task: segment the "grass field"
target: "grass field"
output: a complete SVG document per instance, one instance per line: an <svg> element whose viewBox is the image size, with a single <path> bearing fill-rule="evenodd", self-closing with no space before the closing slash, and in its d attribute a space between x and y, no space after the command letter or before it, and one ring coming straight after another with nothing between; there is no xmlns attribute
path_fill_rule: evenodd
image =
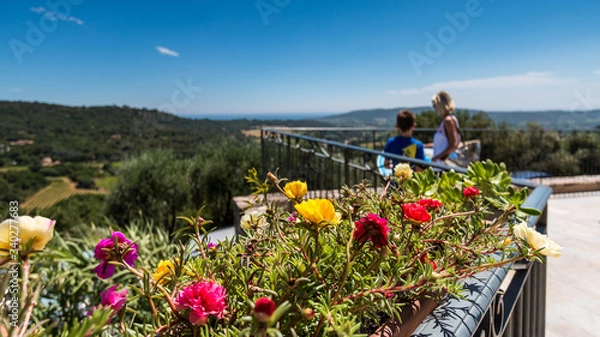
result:
<svg viewBox="0 0 600 337"><path fill-rule="evenodd" d="M80 194L103 194L107 192L89 189L77 189L75 184L69 178L64 177L50 179L50 185L42 189L29 198L26 202L21 205L25 210L38 209L43 209L49 207L62 200L68 198L73 195Z"/></svg>
<svg viewBox="0 0 600 337"><path fill-rule="evenodd" d="M116 186L118 178L115 176L107 176L109 177L98 178L94 179L95 184L102 190L100 191L105 191L107 192L111 190Z"/></svg>

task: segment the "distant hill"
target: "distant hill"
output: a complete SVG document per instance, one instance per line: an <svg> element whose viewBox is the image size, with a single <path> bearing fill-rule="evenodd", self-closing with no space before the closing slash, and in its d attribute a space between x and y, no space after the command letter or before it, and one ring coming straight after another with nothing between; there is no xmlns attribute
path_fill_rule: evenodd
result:
<svg viewBox="0 0 600 337"><path fill-rule="evenodd" d="M75 107L34 102L0 101L0 118L2 129L0 136L0 166L38 164L43 157L50 157L55 161L83 162L88 161L117 161L149 149L164 148L171 148L182 156L193 155L198 147L221 141L230 140L242 141L246 138L241 131L263 125L304 126L326 125L318 122L305 120L288 121L276 120L249 120L245 119L222 121L203 119L188 119L155 110L141 109L122 106Z"/></svg>
<svg viewBox="0 0 600 337"><path fill-rule="evenodd" d="M575 111L550 110L546 111L513 111L503 112L493 111L485 112L497 125L504 123L514 127L523 128L530 122L537 123L545 128L554 129L595 129L600 127L600 110L584 111ZM387 109L377 109L357 110L346 113L318 118L316 120L336 126L359 126L390 127L394 126L397 112L405 109L410 110L418 114L424 111L431 111L432 107L402 107ZM458 109L468 111L472 114L482 111L473 109Z"/></svg>

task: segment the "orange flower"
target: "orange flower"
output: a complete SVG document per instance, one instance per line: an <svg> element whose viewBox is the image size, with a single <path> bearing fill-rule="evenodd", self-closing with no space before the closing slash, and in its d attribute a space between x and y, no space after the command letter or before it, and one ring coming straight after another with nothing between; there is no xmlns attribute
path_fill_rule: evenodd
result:
<svg viewBox="0 0 600 337"><path fill-rule="evenodd" d="M340 214L335 212L332 202L326 199L311 199L295 205L295 208L306 221L316 225L319 229L329 224L336 225L340 223Z"/></svg>

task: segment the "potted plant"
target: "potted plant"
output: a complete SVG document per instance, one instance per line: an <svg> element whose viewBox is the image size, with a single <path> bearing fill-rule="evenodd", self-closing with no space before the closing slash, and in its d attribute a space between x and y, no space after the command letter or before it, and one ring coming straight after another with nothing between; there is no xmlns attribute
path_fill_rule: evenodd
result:
<svg viewBox="0 0 600 337"><path fill-rule="evenodd" d="M153 270L136 266L138 246L123 233L117 232L99 242L93 255L99 262L95 270L99 277L110 280L116 271L123 270L139 280L129 284L115 284L104 291L98 310L111 311L113 324L104 328L122 335L190 336L364 336L375 333L369 326L379 326L387 320L400 321L419 305L431 310L443 294L461 296L460 279L522 259L536 260L542 255L560 256L560 246L525 225L522 218L537 211L521 207L528 190L514 188L504 167L488 161L471 165L466 176L451 171L438 175L430 170L415 174L408 165L400 164L380 194L366 183L344 188L340 200L306 199L308 187L303 181L287 181L270 173L264 181L252 169L246 178L253 186L257 202L265 206L264 212L244 215L241 225L247 234L237 239L211 243L203 227L210 222L199 215L180 218L188 224L175 233L176 239L182 243L175 256L158 264ZM282 206L267 197L273 189L286 196L292 208ZM403 333L411 334L410 328L402 328Z"/></svg>

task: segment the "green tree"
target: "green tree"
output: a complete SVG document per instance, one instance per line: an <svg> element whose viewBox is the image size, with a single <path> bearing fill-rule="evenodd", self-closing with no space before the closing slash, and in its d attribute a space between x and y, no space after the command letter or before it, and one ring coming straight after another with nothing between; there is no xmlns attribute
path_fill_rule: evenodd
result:
<svg viewBox="0 0 600 337"><path fill-rule="evenodd" d="M106 214L120 223L127 223L134 219L140 218L153 220L156 224L161 224L170 231L174 230L176 217L189 209L190 187L187 176L188 161L177 159L173 152L169 150L156 150L144 154L123 164L119 172L116 186L108 196L106 204Z"/></svg>

